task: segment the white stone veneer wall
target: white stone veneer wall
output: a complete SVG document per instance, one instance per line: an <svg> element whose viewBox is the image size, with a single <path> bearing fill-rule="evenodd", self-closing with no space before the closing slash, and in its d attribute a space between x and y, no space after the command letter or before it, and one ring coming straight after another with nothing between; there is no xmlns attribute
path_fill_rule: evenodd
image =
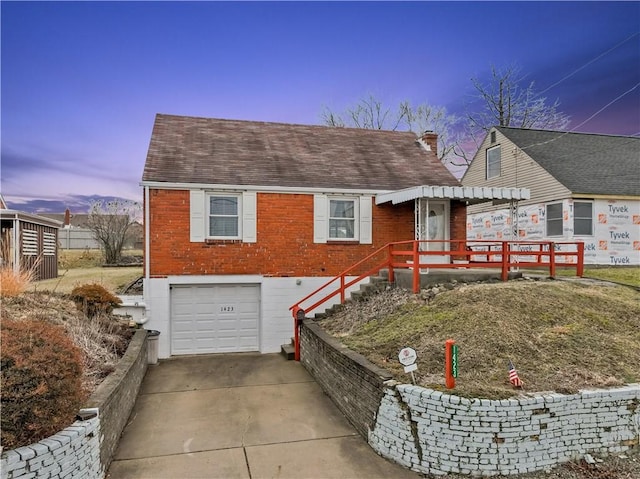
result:
<svg viewBox="0 0 640 479"><path fill-rule="evenodd" d="M369 444L380 454L418 472L434 474L458 473L485 476L514 474L546 469L588 453L615 453L638 447L640 435L640 383L614 389L586 391L573 395L547 394L537 397L503 400L468 399L412 385L401 385L389 380L379 408L374 429L369 434Z"/></svg>
<svg viewBox="0 0 640 479"><path fill-rule="evenodd" d="M33 444L5 452L0 463L0 475L2 479L54 478L98 479L104 477L104 473L100 459L100 424L98 416L85 421L77 421L67 428L54 435Z"/></svg>

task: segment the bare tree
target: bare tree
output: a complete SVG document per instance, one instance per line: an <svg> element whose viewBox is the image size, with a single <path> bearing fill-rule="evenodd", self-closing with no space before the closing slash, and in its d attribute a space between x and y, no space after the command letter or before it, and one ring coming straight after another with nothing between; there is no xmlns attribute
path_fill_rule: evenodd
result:
<svg viewBox="0 0 640 479"><path fill-rule="evenodd" d="M468 118L472 127L487 131L493 126L501 126L532 129L565 129L571 118L558 110L560 104L557 99L552 103L548 103L546 98L536 92L534 81L525 84L525 76L521 74L521 68L514 64L499 69L491 65L491 77L489 81L483 84L477 77L471 80L484 107L477 112L468 114Z"/></svg>
<svg viewBox="0 0 640 479"><path fill-rule="evenodd" d="M533 81L526 83L526 75L521 74L521 68L515 64L499 68L491 65L491 74L489 80L483 81L477 78L470 78L477 94L476 98L478 104L467 106L466 123L458 131L459 139L455 141L453 150L450 154L458 158L460 163L469 164L487 132L494 126L501 126L532 129L550 129L563 130L569 125L570 117L559 110L560 102L556 99L553 103L549 103L546 98L537 93Z"/></svg>
<svg viewBox="0 0 640 479"><path fill-rule="evenodd" d="M135 221L136 214L139 212L140 206L138 203L121 200L112 200L114 201L104 202L100 201L93 203L90 210L87 224L89 229L91 229L95 238L100 244L104 254L106 264L116 264L121 260L123 247L130 227Z"/></svg>
<svg viewBox="0 0 640 479"><path fill-rule="evenodd" d="M347 108L343 113L337 113L325 107L320 116L325 125L337 127L350 127L368 129L411 131L419 135L427 131L435 131L438 135L438 156L441 160L446 162L454 148L452 141L452 128L458 120L455 116L448 114L445 108L431 105L424 103L414 107L407 101L403 101L394 109L384 105L382 101L371 94L357 102L355 106Z"/></svg>

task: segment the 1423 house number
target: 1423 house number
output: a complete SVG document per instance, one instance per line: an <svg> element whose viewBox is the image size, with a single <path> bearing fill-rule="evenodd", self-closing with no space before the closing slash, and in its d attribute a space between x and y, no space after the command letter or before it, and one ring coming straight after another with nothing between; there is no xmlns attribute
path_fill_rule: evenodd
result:
<svg viewBox="0 0 640 479"><path fill-rule="evenodd" d="M220 312L233 312L234 310L234 306L220 306Z"/></svg>

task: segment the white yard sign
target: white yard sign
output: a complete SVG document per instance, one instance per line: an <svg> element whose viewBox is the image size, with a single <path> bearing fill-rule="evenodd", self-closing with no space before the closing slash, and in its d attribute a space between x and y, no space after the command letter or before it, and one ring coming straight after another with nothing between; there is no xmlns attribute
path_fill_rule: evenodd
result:
<svg viewBox="0 0 640 479"><path fill-rule="evenodd" d="M415 364L417 359L417 355L416 351L412 348L406 348L402 349L399 354L399 361L404 367L404 373L411 373L413 384L415 384L415 379L413 371L417 370L417 364Z"/></svg>

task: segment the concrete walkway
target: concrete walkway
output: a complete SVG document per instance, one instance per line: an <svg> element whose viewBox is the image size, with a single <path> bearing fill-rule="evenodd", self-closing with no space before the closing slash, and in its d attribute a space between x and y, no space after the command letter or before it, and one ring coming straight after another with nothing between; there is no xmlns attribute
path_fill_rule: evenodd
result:
<svg viewBox="0 0 640 479"><path fill-rule="evenodd" d="M420 476L392 463L377 455L357 433L301 365L293 361L287 361L279 354L247 354L234 354L194 356L165 360L149 368L133 411L107 475L110 479L154 478L328 478L416 478Z"/></svg>

